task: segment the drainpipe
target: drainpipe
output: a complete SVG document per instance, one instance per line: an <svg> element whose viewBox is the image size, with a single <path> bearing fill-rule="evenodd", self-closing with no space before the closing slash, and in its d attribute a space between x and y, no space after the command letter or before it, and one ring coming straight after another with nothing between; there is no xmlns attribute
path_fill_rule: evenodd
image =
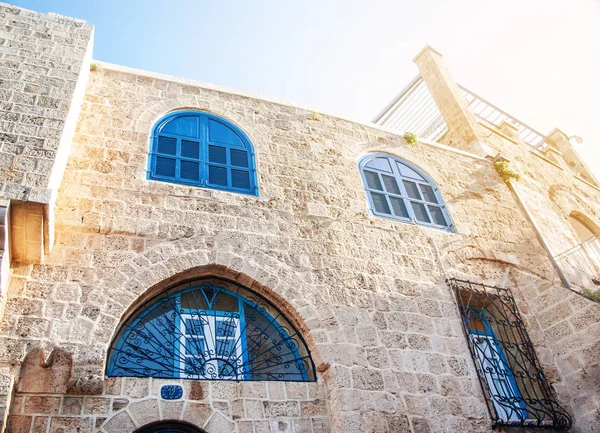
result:
<svg viewBox="0 0 600 433"><path fill-rule="evenodd" d="M581 294L573 288L568 279L559 265L554 258L548 245L545 241L537 224L525 205L519 194L512 184L510 179L507 184L515 198L534 230L538 239L542 246L546 251L549 258L552 264L556 270L564 286L568 289L576 293Z"/></svg>

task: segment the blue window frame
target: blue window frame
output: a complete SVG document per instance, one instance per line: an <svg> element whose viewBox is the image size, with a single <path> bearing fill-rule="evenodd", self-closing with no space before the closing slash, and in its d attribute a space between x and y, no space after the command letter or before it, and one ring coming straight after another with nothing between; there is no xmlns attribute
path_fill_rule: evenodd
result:
<svg viewBox="0 0 600 433"><path fill-rule="evenodd" d="M439 191L434 181L415 165L394 156L382 153L374 153L366 156L359 161L359 168L371 210L374 215L453 231L453 226Z"/></svg>
<svg viewBox="0 0 600 433"><path fill-rule="evenodd" d="M254 195L258 195L254 151L251 142L240 129L229 121L208 113L196 111L178 111L165 116L157 123L152 132L149 165L147 175L149 179Z"/></svg>
<svg viewBox="0 0 600 433"><path fill-rule="evenodd" d="M528 412L511 368L486 312L483 307L465 307L462 315L474 352L485 382L498 419L507 424L514 423L521 423L528 419Z"/></svg>
<svg viewBox="0 0 600 433"><path fill-rule="evenodd" d="M273 306L261 297L236 284L222 280L212 279L193 282L167 290L142 305L124 322L110 347L107 365L107 376L174 378L206 380L249 380L312 381L316 380L314 364L303 338L284 316Z"/></svg>

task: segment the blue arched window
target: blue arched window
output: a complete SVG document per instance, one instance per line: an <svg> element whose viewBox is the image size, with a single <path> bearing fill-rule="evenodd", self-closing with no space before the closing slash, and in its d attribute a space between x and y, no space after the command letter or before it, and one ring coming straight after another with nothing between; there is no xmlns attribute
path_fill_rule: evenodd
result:
<svg viewBox="0 0 600 433"><path fill-rule="evenodd" d="M359 165L368 200L372 211L375 215L423 225L452 230L452 222L447 212L438 188L432 180L421 170L411 163L387 154L375 153L366 156L360 161Z"/></svg>
<svg viewBox="0 0 600 433"><path fill-rule="evenodd" d="M254 152L251 142L239 128L230 122L214 115L197 111L179 111L167 115L157 123L152 133L148 175L150 179L230 191L254 195L258 195Z"/></svg>
<svg viewBox="0 0 600 433"><path fill-rule="evenodd" d="M236 284L223 280L210 278L176 286L161 293L138 307L121 326L109 349L107 368L107 376L147 377L209 380L316 381L314 364L303 338L280 311L263 298Z"/></svg>

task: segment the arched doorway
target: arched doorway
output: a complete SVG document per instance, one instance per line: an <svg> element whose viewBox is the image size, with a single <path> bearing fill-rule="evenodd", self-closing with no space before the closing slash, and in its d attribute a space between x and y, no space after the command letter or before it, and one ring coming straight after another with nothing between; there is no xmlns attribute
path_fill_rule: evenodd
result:
<svg viewBox="0 0 600 433"><path fill-rule="evenodd" d="M190 424L178 421L160 421L146 425L135 431L135 433L205 433L204 431Z"/></svg>

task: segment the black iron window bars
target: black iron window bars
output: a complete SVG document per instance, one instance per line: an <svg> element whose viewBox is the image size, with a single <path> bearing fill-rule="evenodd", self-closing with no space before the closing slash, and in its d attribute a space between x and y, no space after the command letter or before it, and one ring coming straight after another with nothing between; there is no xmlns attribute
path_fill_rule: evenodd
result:
<svg viewBox="0 0 600 433"><path fill-rule="evenodd" d="M494 427L501 426L540 427L566 430L570 428L572 421L568 413L562 408L545 376L517 307L515 300L510 290L456 279L447 280L454 293L460 310L462 325Z"/></svg>

